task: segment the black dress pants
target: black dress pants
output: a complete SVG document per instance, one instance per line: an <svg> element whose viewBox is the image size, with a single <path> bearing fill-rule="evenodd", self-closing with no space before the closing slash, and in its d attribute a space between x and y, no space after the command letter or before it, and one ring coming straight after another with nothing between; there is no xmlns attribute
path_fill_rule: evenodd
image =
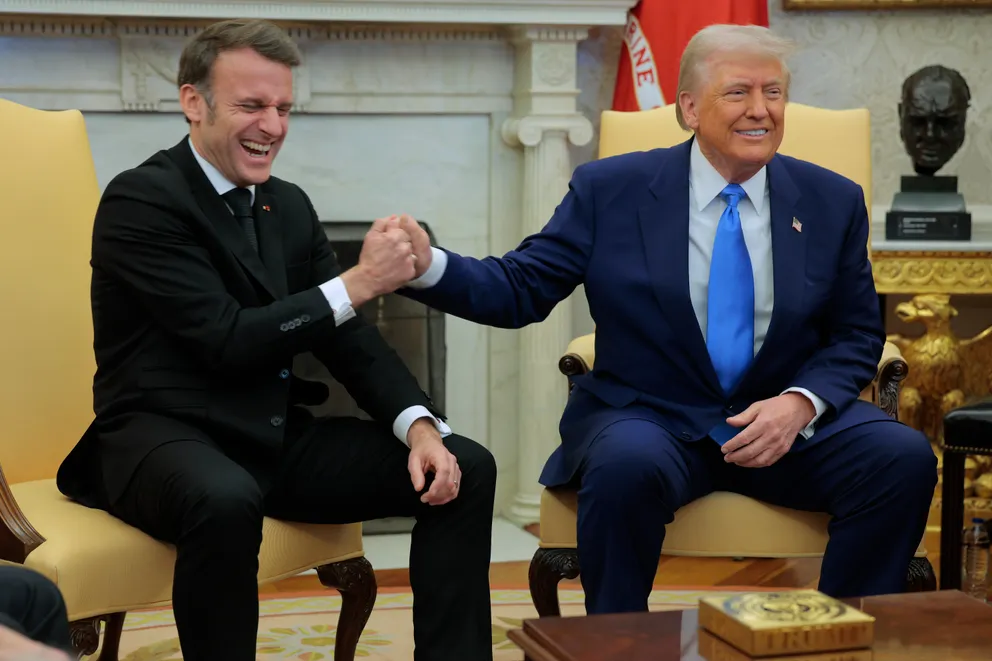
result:
<svg viewBox="0 0 992 661"><path fill-rule="evenodd" d="M71 650L69 626L65 603L57 586L47 578L34 571L20 566L0 565L0 624L26 637L43 644L67 652Z"/></svg>
<svg viewBox="0 0 992 661"><path fill-rule="evenodd" d="M481 445L455 434L443 440L463 471L457 499L439 507L423 504L413 487L407 466L410 451L382 425L352 418L335 418L316 422L286 446L272 489L264 495L250 473L219 451L197 441L176 441L159 447L142 462L127 489L111 510L114 515L160 540L177 545L173 606L185 661L254 661L259 610L257 580L263 516L301 522L343 524L396 516L415 516L410 562L416 661L490 661L492 657L489 569L496 468L492 455Z"/></svg>

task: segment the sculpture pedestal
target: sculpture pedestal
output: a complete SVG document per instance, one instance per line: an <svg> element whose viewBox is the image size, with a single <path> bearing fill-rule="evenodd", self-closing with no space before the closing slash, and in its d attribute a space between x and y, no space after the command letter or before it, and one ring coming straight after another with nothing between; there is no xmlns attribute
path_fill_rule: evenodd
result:
<svg viewBox="0 0 992 661"><path fill-rule="evenodd" d="M894 197L891 209L886 215L886 240L967 241L971 239L971 214L967 211L963 196L957 191L957 176L903 176L901 189Z"/></svg>

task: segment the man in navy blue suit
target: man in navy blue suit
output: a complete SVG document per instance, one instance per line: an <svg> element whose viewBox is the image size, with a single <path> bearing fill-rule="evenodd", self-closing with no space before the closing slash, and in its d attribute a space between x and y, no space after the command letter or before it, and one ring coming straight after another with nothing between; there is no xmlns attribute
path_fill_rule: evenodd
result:
<svg viewBox="0 0 992 661"><path fill-rule="evenodd" d="M715 25L698 33L685 49L679 78L678 119L694 136L679 146L601 159L576 168L566 195L544 229L501 258L474 259L431 247L423 230L407 216L400 219L411 239L419 276L401 293L455 316L496 327L517 328L540 321L582 283L596 324L596 359L593 371L576 379L560 427L562 442L540 476L544 486L578 485L578 546L588 613L645 611L667 525L680 507L715 490L735 491L777 505L832 514L819 588L836 597L902 592L908 564L922 537L937 475L936 459L925 437L857 397L875 376L885 337L867 250L869 226L863 191L857 184L821 167L776 153L782 139L790 76L784 61L788 46L764 27Z"/></svg>

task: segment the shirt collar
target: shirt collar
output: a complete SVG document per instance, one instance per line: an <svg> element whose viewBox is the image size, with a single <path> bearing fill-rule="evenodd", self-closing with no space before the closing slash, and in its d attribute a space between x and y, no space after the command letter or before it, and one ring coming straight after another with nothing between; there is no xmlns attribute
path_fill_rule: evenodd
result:
<svg viewBox="0 0 992 661"><path fill-rule="evenodd" d="M690 165L690 185L697 210L701 211L713 201L728 184L701 152L698 141L694 139L691 146ZM757 213L762 213L765 197L767 174L766 167L762 167L752 178L740 184Z"/></svg>
<svg viewBox="0 0 992 661"><path fill-rule="evenodd" d="M231 182L213 165L199 154L190 137L188 142L194 157L200 166L204 173L219 195L223 195L233 189L238 187ZM254 204L255 194L255 186L251 185L246 188L251 192L251 203Z"/></svg>

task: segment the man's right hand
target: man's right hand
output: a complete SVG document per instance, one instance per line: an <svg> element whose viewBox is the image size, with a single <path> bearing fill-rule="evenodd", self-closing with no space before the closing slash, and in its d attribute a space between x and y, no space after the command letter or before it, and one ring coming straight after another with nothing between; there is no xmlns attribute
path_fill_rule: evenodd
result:
<svg viewBox="0 0 992 661"><path fill-rule="evenodd" d="M416 277L415 257L410 236L400 226L399 216L385 217L375 221L365 237L357 265L344 273L341 277L352 303L352 307L356 308L373 298L395 291Z"/></svg>

